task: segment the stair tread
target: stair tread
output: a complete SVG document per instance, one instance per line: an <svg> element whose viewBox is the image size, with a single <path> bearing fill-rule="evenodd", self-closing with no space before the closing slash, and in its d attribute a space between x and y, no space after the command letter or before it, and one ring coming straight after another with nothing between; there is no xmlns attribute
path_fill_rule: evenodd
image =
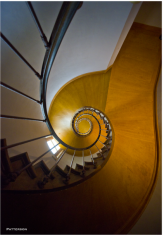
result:
<svg viewBox="0 0 163 235"><path fill-rule="evenodd" d="M83 168L83 165L77 164L76 163L76 168L78 168L82 170ZM87 166L84 166L85 169L87 170L91 169Z"/></svg>
<svg viewBox="0 0 163 235"><path fill-rule="evenodd" d="M103 143L107 145L111 144L112 140L113 139L108 139Z"/></svg>
<svg viewBox="0 0 163 235"><path fill-rule="evenodd" d="M85 164L88 165L94 165L92 161L87 162L89 161L85 161Z"/></svg>
<svg viewBox="0 0 163 235"><path fill-rule="evenodd" d="M54 171L57 171L61 176L66 177L67 175L68 174L57 165Z"/></svg>
<svg viewBox="0 0 163 235"><path fill-rule="evenodd" d="M39 167L46 175L49 174L50 170L47 166L45 162L43 161L45 160L42 160L40 161L34 165L34 169L37 170Z"/></svg>
<svg viewBox="0 0 163 235"><path fill-rule="evenodd" d="M81 172L73 168L71 168L71 173L78 175L80 175ZM67 167L67 174L70 168L70 166L66 165L65 171Z"/></svg>
<svg viewBox="0 0 163 235"><path fill-rule="evenodd" d="M103 157L98 157L94 158L95 161L99 159L103 159Z"/></svg>
<svg viewBox="0 0 163 235"><path fill-rule="evenodd" d="M15 168L15 170L18 170L17 166L19 165L20 166L20 170L21 169L31 163L31 161L30 160L27 152L25 152L14 156L10 158L11 163L12 163L13 168ZM36 178L36 173L34 167L35 166L31 166L27 168L26 171L30 177L31 178L33 179ZM20 162L18 165L19 160Z"/></svg>
<svg viewBox="0 0 163 235"><path fill-rule="evenodd" d="M98 158L100 155L102 157L103 153L102 155L102 152L98 153L97 154ZM96 158L95 156L94 160Z"/></svg>

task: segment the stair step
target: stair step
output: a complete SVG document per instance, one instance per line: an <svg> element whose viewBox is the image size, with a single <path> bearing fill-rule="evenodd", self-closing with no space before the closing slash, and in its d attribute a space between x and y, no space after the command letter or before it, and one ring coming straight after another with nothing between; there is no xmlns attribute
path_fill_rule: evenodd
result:
<svg viewBox="0 0 163 235"><path fill-rule="evenodd" d="M104 143L104 144L109 145L111 145L112 139L107 139Z"/></svg>
<svg viewBox="0 0 163 235"><path fill-rule="evenodd" d="M40 179L44 177L44 176L49 174L50 172L50 170L47 166L43 160L41 160L41 161L34 165L34 168L36 172L38 178L40 178ZM51 174L51 179L52 179L56 178L54 177L54 173Z"/></svg>
<svg viewBox="0 0 163 235"><path fill-rule="evenodd" d="M71 173L75 174L76 175L80 175L81 172L73 168L71 168ZM70 166L66 165L66 168L64 169L67 169L67 174L70 168Z"/></svg>
<svg viewBox="0 0 163 235"><path fill-rule="evenodd" d="M102 151L103 154L103 151L107 150L108 152L110 150L111 146L112 145L107 145L105 146L101 149Z"/></svg>
<svg viewBox="0 0 163 235"><path fill-rule="evenodd" d="M106 148L104 149L103 149L102 153L110 152L108 151L111 149Z"/></svg>
<svg viewBox="0 0 163 235"><path fill-rule="evenodd" d="M65 173L67 174L69 172L69 168L70 168L67 164L64 170Z"/></svg>
<svg viewBox="0 0 163 235"><path fill-rule="evenodd" d="M107 137L112 137L110 135L111 131L110 129L107 133Z"/></svg>
<svg viewBox="0 0 163 235"><path fill-rule="evenodd" d="M98 158L99 157L102 157L102 151L101 153L97 153ZM93 158L96 159L96 158L97 157Z"/></svg>
<svg viewBox="0 0 163 235"><path fill-rule="evenodd" d="M91 167L91 169L95 169L97 168L97 163L94 159L94 163L92 162L86 162L88 163L84 162L87 164L89 165L94 167L93 168Z"/></svg>
<svg viewBox="0 0 163 235"><path fill-rule="evenodd" d="M85 161L85 165L93 165L93 162L92 161L86 162L88 161Z"/></svg>
<svg viewBox="0 0 163 235"><path fill-rule="evenodd" d="M76 163L76 168L83 170L83 165L77 164ZM91 167L85 166L84 165L85 170L89 170L90 168Z"/></svg>
<svg viewBox="0 0 163 235"><path fill-rule="evenodd" d="M106 148L105 145L102 149L101 147L101 151L102 151Z"/></svg>
<svg viewBox="0 0 163 235"><path fill-rule="evenodd" d="M12 164L14 170L19 170L31 163L31 161L30 160L27 152L23 153L22 153L18 155L11 157L10 160ZM31 178L33 179L36 178L36 174L35 170L33 166L31 166L27 168L26 171L30 177Z"/></svg>
<svg viewBox="0 0 163 235"><path fill-rule="evenodd" d="M95 161L99 159L104 159L104 155L105 156L103 152L102 155L99 153L97 153L97 157L94 157L94 159Z"/></svg>
<svg viewBox="0 0 163 235"><path fill-rule="evenodd" d="M98 160L104 160L104 157L96 157L94 158L95 162ZM98 162L97 161L97 163L98 163Z"/></svg>
<svg viewBox="0 0 163 235"><path fill-rule="evenodd" d="M64 170L63 170L57 165L55 169L60 175L66 178L67 174Z"/></svg>
<svg viewBox="0 0 163 235"><path fill-rule="evenodd" d="M49 169L43 160L41 160L41 161L35 164L34 167L36 169L41 168L42 170L46 175L49 174L50 170Z"/></svg>
<svg viewBox="0 0 163 235"><path fill-rule="evenodd" d="M107 130L110 130L110 127L108 122L105 123L105 128L107 128Z"/></svg>
<svg viewBox="0 0 163 235"><path fill-rule="evenodd" d="M55 169L54 173L53 171L53 175L55 179L56 180L50 180L51 184L56 188L56 187L60 187L65 185L63 182L63 180L67 177L65 177Z"/></svg>

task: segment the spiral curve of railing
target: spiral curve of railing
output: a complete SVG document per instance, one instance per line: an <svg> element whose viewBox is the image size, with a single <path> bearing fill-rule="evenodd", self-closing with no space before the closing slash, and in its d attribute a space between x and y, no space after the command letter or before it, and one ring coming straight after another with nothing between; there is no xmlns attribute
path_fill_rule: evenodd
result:
<svg viewBox="0 0 163 235"><path fill-rule="evenodd" d="M2 86L25 97L34 101L41 105L41 108L44 119L43 120L30 118L5 115L0 116L2 118L17 119L21 119L33 121L45 122L50 132L50 135L43 136L33 139L10 145L1 147L1 151L20 145L46 137L53 136L59 143L47 151L30 163L20 170L13 172L9 172L9 174L3 177L3 181L7 184L10 182L14 182L19 175L25 170L30 167L36 162L58 145L60 144L67 148L65 149L61 155L52 168L49 174L41 181L39 181L39 187L42 188L47 183L51 176L53 171L68 149L74 150L74 152L70 170L67 175L67 179L68 181L76 151L82 151L83 155L83 175L84 173L84 150L89 150L91 155L91 147L96 146L98 152L101 153L96 144L99 140L105 147L107 147L104 142L103 144L99 139L101 135L102 125L105 125L106 129L103 129L110 134L111 130L111 126L107 118L101 111L96 109L92 107L84 107L75 114L72 123L72 127L76 134L83 136L88 136L91 132L93 127L90 120L87 118L90 125L89 131L83 134L79 132L77 125L82 118L86 115L94 118L98 124L99 128L99 133L97 139L90 145L84 148L76 148L69 145L63 142L57 135L52 127L50 122L48 116L46 105L46 96L48 80L51 69L58 50L64 36L68 28L68 27L76 12L81 6L81 2L63 2L62 6L52 32L49 42L48 42L39 22L32 5L31 2L27 2L27 5L38 28L42 40L46 49L45 57L44 57L41 74L39 74L17 50L1 32L0 35L4 41L23 61L35 74L40 80L40 100L37 100L21 92L2 82L0 84ZM112 141L112 136L108 137L102 136L111 141ZM96 119L99 114L100 120ZM103 120L103 124L98 121ZM87 112L82 114L83 110ZM95 117L94 112L96 115Z"/></svg>

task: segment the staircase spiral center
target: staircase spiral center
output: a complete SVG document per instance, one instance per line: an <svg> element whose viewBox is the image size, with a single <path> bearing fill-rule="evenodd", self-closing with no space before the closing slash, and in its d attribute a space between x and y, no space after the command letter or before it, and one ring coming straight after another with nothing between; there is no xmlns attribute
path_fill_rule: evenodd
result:
<svg viewBox="0 0 163 235"><path fill-rule="evenodd" d="M79 119L76 123L76 127L79 132L80 133L84 135L84 134L88 134L91 130L92 123L91 122L88 118L83 118Z"/></svg>

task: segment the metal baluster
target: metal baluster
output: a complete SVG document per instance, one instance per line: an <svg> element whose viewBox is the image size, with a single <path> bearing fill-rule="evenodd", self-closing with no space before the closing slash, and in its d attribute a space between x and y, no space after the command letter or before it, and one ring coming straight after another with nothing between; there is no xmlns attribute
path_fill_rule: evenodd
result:
<svg viewBox="0 0 163 235"><path fill-rule="evenodd" d="M54 146L43 154L27 165L23 168L15 172L11 172L8 176L8 182L14 182L19 175L25 170L30 167L36 162L39 160L45 155L58 145L60 144L58 142L58 144Z"/></svg>
<svg viewBox="0 0 163 235"><path fill-rule="evenodd" d="M94 110L92 112L90 109L91 113L91 121L92 119L94 115L93 116Z"/></svg>
<svg viewBox="0 0 163 235"><path fill-rule="evenodd" d="M48 135L42 136L40 137L25 141L10 145L2 147L1 146L1 151L7 149L17 146L30 142L43 138L50 136L52 135L50 134Z"/></svg>
<svg viewBox="0 0 163 235"><path fill-rule="evenodd" d="M41 75L30 65L27 61L18 51L8 40L0 31L0 35L1 37L8 46L19 56L22 60L35 74L39 79L41 79Z"/></svg>
<svg viewBox="0 0 163 235"><path fill-rule="evenodd" d="M38 29L42 40L46 49L49 49L49 44L47 40L47 38L44 33L38 19L33 7L31 3L32 2L26 2L27 5L34 20Z"/></svg>
<svg viewBox="0 0 163 235"><path fill-rule="evenodd" d="M95 145L98 150L100 154L103 158L104 160L104 157L102 153L100 151L96 145Z"/></svg>
<svg viewBox="0 0 163 235"><path fill-rule="evenodd" d="M85 168L84 155L84 151L82 151L83 159L83 169L81 173L81 176L84 176L85 172Z"/></svg>
<svg viewBox="0 0 163 235"><path fill-rule="evenodd" d="M108 147L108 146L100 141L101 140L97 140L104 145L109 151L111 149L109 148Z"/></svg>
<svg viewBox="0 0 163 235"><path fill-rule="evenodd" d="M43 188L44 186L49 180L52 176L52 173L55 169L57 165L62 158L66 152L68 148L66 148L66 149L61 155L54 165L51 169L48 175L43 178L43 180L38 182L38 184L39 188Z"/></svg>
<svg viewBox="0 0 163 235"><path fill-rule="evenodd" d="M41 101L39 101L25 94L10 86L2 82L0 82L0 85L10 90L23 96L28 98L29 99L30 99L40 104L41 104Z"/></svg>
<svg viewBox="0 0 163 235"><path fill-rule="evenodd" d="M6 115L0 115L0 118L15 119L29 120L34 121L46 122L46 120L37 119L29 118L21 117Z"/></svg>
<svg viewBox="0 0 163 235"><path fill-rule="evenodd" d="M109 130L105 131L108 132L107 135L107 137L113 137L109 135L112 133L111 132L110 128Z"/></svg>
<svg viewBox="0 0 163 235"><path fill-rule="evenodd" d="M105 125L105 123L101 123L103 124L99 124L101 125Z"/></svg>
<svg viewBox="0 0 163 235"><path fill-rule="evenodd" d="M91 157L94 167L95 168L96 168L96 164L93 158L93 156L90 149L89 148Z"/></svg>
<svg viewBox="0 0 163 235"><path fill-rule="evenodd" d="M112 137L108 137L101 135L100 136L106 137L104 138L112 140Z"/></svg>
<svg viewBox="0 0 163 235"><path fill-rule="evenodd" d="M66 177L66 181L68 181L70 179L70 175L73 163L75 155L76 150L74 150L73 158L72 159L69 171L68 172Z"/></svg>

